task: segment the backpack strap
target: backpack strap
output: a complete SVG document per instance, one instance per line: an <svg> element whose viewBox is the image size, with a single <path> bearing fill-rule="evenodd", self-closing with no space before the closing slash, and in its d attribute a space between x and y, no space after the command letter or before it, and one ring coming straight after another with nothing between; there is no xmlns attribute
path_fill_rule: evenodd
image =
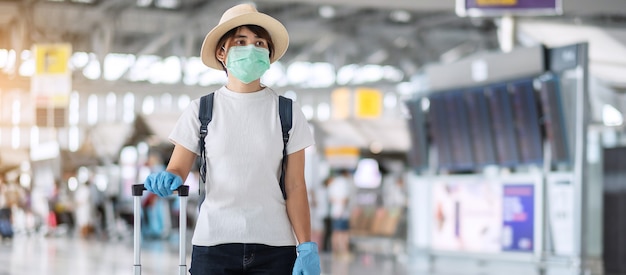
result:
<svg viewBox="0 0 626 275"><path fill-rule="evenodd" d="M201 97L199 111L199 118L201 123L200 130L199 146L200 152L200 157L199 173L200 177L199 181L199 194L201 198L200 204L205 196L202 196L204 190L204 184L206 181L206 168L205 145L205 139L207 135L208 131L208 124L211 122L213 109L214 93L211 93Z"/></svg>
<svg viewBox="0 0 626 275"><path fill-rule="evenodd" d="M286 201L287 197L285 187L285 176L287 157L286 150L289 139L289 132L292 127L292 100L283 96L279 96L279 113L281 124L283 140L283 155L281 163L281 172L280 179L279 183L283 197Z"/></svg>

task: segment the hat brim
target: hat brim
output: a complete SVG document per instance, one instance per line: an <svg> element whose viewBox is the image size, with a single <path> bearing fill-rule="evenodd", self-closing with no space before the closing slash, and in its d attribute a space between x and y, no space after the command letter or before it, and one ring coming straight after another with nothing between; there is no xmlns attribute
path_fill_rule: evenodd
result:
<svg viewBox="0 0 626 275"><path fill-rule="evenodd" d="M216 57L216 49L218 41L225 33L237 27L244 25L258 25L268 31L274 45L274 51L272 57L269 59L271 64L282 57L288 48L289 40L288 33L284 25L277 20L263 13L247 13L232 18L214 27L206 36L202 45L201 52L201 58L203 63L209 67L219 70L223 70L222 65Z"/></svg>

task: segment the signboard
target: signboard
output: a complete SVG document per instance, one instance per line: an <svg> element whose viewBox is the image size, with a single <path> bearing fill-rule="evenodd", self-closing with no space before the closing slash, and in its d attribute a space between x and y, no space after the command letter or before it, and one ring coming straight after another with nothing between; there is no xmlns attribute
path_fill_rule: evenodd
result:
<svg viewBox="0 0 626 275"><path fill-rule="evenodd" d="M334 168L341 168L354 169L358 162L360 156L360 152L359 148L351 146L326 146L324 154L329 165Z"/></svg>
<svg viewBox="0 0 626 275"><path fill-rule="evenodd" d="M69 102L69 94L71 91L71 73L69 69L68 64L72 49L70 44L64 43L58 44L37 44L33 46L33 51L35 58L35 72L31 79L31 93L33 96L37 107L47 108L48 107L66 107Z"/></svg>
<svg viewBox="0 0 626 275"><path fill-rule="evenodd" d="M338 88L333 90L331 94L332 118L340 120L343 119L348 119L350 116L352 108L351 100L352 96L351 90L347 88Z"/></svg>
<svg viewBox="0 0 626 275"><path fill-rule="evenodd" d="M69 72L68 63L71 53L71 45L67 44L38 44L34 46L34 51L36 66L35 75L57 74L66 74Z"/></svg>
<svg viewBox="0 0 626 275"><path fill-rule="evenodd" d="M456 0L456 12L458 16L483 17L488 17L508 15L537 16L538 15L558 15L562 14L562 0Z"/></svg>
<svg viewBox="0 0 626 275"><path fill-rule="evenodd" d="M534 184L505 184L503 187L502 210L502 250L507 251L532 252L534 249Z"/></svg>
<svg viewBox="0 0 626 275"><path fill-rule="evenodd" d="M430 230L430 244L432 249L442 251L490 253L512 252L533 253L540 249L540 243L537 243L540 238L540 221L536 221L537 217L535 209L541 209L541 192L536 178L527 176L516 176L501 178L488 178L477 176L446 176L434 180L431 185Z"/></svg>
<svg viewBox="0 0 626 275"><path fill-rule="evenodd" d="M431 230L431 247L437 250L473 252L501 252L501 231L502 201L499 195L501 186L499 182L477 177L450 177L434 183L432 187L433 192Z"/></svg>
<svg viewBox="0 0 626 275"><path fill-rule="evenodd" d="M377 118L381 116L382 112L382 94L379 90L375 89L367 88L357 88L355 95L355 118Z"/></svg>

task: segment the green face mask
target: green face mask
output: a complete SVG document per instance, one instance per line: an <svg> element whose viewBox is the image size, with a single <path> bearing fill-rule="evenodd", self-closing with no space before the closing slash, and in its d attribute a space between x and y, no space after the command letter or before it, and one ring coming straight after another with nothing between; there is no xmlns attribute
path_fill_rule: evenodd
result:
<svg viewBox="0 0 626 275"><path fill-rule="evenodd" d="M227 61L225 65L229 73L231 74L242 82L246 84L258 79L268 70L270 66L269 53L268 49L256 47L253 44L245 46L239 46L231 47L228 52Z"/></svg>

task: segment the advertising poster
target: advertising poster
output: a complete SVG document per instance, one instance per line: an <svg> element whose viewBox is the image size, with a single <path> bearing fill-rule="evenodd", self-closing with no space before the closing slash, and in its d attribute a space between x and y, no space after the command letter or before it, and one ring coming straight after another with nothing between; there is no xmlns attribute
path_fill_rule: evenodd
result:
<svg viewBox="0 0 626 275"><path fill-rule="evenodd" d="M478 178L460 178L441 180L433 185L433 199L431 236L432 248L439 250L473 252L499 252L501 248L501 228L502 206L500 185L496 182Z"/></svg>
<svg viewBox="0 0 626 275"><path fill-rule="evenodd" d="M506 184L503 186L502 209L502 251L528 252L533 251L534 247L534 184Z"/></svg>

